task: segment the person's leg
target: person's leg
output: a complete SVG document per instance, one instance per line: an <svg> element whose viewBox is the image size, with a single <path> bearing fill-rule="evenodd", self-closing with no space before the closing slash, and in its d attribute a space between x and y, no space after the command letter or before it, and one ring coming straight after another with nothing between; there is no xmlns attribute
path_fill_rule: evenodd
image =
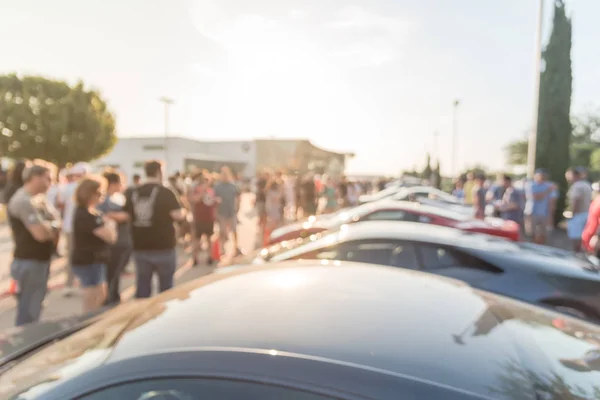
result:
<svg viewBox="0 0 600 400"><path fill-rule="evenodd" d="M228 219L220 215L217 219L218 224L219 236L219 242L220 252L221 256L223 256L225 251L225 243L227 242L229 234L228 227L229 229L228 223Z"/></svg>
<svg viewBox="0 0 600 400"><path fill-rule="evenodd" d="M102 292L101 286L105 280L106 269L104 264L91 264L87 265L73 265L73 272L80 282L82 294L82 311L84 314L96 310L104 299L104 295L100 300L100 295Z"/></svg>
<svg viewBox="0 0 600 400"><path fill-rule="evenodd" d="M23 260L15 259L11 266L11 273L12 277L17 283L19 290L17 304L16 326L19 326L38 321L41 315L42 305L44 299L47 291L47 285L49 270L49 262L43 262L31 260Z"/></svg>
<svg viewBox="0 0 600 400"><path fill-rule="evenodd" d="M177 262L176 253L175 249L158 252L156 253L153 261L155 265L157 271L159 282L159 291L163 292L172 288L174 283L174 275L176 268Z"/></svg>
<svg viewBox="0 0 600 400"><path fill-rule="evenodd" d="M136 272L136 298L147 298L151 296L152 287L151 286L152 282L153 268L151 256L147 251L133 251L133 257L135 262Z"/></svg>
<svg viewBox="0 0 600 400"><path fill-rule="evenodd" d="M120 248L113 246L110 251L110 256L108 261L106 265L106 281L109 289L108 291L108 295L106 300L107 304L118 302L117 300L119 293L119 271L118 271L121 260L121 256Z"/></svg>
<svg viewBox="0 0 600 400"><path fill-rule="evenodd" d="M234 243L233 242L234 255L237 256L242 254L242 252L240 248L239 249L239 244L237 232L237 224L238 220L236 215L230 221L230 225L233 239Z"/></svg>
<svg viewBox="0 0 600 400"><path fill-rule="evenodd" d="M537 217L537 216L533 218L534 230L534 242L537 244L545 244L547 239L547 219L544 217Z"/></svg>
<svg viewBox="0 0 600 400"><path fill-rule="evenodd" d="M73 293L74 281L75 277L73 271L73 267L71 261L71 257L74 245L73 240L73 233L66 233L67 249L67 260L65 268L66 272L65 292L65 296L71 296Z"/></svg>

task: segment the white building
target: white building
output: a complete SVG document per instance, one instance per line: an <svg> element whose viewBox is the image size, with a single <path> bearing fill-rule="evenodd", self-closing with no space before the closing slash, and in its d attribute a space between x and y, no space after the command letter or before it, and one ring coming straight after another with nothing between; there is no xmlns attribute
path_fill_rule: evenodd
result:
<svg viewBox="0 0 600 400"><path fill-rule="evenodd" d="M196 164L203 168L214 169L215 165L228 165L240 172L245 176L252 176L256 168L254 145L253 141L236 141L206 142L180 137L127 137L120 139L110 153L94 162L93 166L99 169L109 167L118 169L130 178L135 174L143 175L143 164L149 160L160 160L165 162L166 171L170 175L178 171L184 172L191 165Z"/></svg>
<svg viewBox="0 0 600 400"><path fill-rule="evenodd" d="M180 137L157 137L137 137L121 138L109 154L97 160L92 164L99 169L109 167L121 170L129 179L135 174L143 175L144 162L152 159L165 161L167 174L171 175L177 171L182 172L194 167L216 170L223 165L228 165L235 171L250 179L260 170L266 168L286 169L302 172L313 171L335 175L343 174L346 157L352 155L327 151L314 146L307 140L279 140L271 139L243 141L201 141Z"/></svg>

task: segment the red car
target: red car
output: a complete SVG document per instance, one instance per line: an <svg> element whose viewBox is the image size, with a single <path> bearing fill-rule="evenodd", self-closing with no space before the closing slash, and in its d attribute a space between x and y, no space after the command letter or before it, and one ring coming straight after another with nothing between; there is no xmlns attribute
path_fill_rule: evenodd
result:
<svg viewBox="0 0 600 400"><path fill-rule="evenodd" d="M341 225L360 221L384 220L389 221L402 221L426 223L456 228L461 230L482 233L502 237L515 241L520 240L520 229L518 224L512 221L507 221L497 218L487 218L483 220L478 220L468 215L451 210L409 202L402 202L390 200L383 200L376 202L368 203L357 207L343 210L333 214L313 217L306 221L292 224L276 229L271 233L269 243L274 244L282 241L303 238L322 231L338 229Z"/></svg>

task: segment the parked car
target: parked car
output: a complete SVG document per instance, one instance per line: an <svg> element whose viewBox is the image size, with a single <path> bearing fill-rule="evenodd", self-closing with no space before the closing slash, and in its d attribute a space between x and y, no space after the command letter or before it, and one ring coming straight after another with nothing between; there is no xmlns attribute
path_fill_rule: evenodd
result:
<svg viewBox="0 0 600 400"><path fill-rule="evenodd" d="M461 280L474 287L565 312L584 318L600 321L600 264L595 257L582 256L559 249L527 243L517 243L491 236L442 227L413 223L398 223L386 221L376 221L344 225L339 231L281 243L264 249L236 262L252 262L257 264L300 259L339 260L366 262L428 272Z"/></svg>
<svg viewBox="0 0 600 400"><path fill-rule="evenodd" d="M411 201L415 201L421 198L428 198L432 200L437 200L449 204L454 204L463 205L462 201L456 197L433 187L420 185L418 186L393 186L372 194L360 196L358 201L362 204L381 200L385 198L393 198L394 200Z"/></svg>
<svg viewBox="0 0 600 400"><path fill-rule="evenodd" d="M424 399L464 400L471 399L584 399L600 389L600 372L593 354L600 345L599 327L472 288L454 280L393 268L347 263L333 266L296 262L267 267L245 268L233 272L212 274L152 298L118 306L75 333L14 360L14 365L0 376L0 397L4 399L83 400L127 399L166 400L229 399L293 400Z"/></svg>
<svg viewBox="0 0 600 400"><path fill-rule="evenodd" d="M467 231L485 233L518 241L520 237L520 226L514 222L495 218L488 218L484 220L478 220L469 215L437 207L429 206L417 203L388 200L383 200L376 202L369 203L337 213L333 216L319 217L314 217L306 221L290 224L276 229L271 233L269 243L273 244L281 241L307 237L312 234L328 230L335 230L345 224L361 221L367 221L380 220L414 222L452 227Z"/></svg>

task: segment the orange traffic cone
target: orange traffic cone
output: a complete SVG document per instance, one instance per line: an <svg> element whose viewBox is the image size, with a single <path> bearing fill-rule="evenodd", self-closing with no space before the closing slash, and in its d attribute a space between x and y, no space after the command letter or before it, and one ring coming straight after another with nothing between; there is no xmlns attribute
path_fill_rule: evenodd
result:
<svg viewBox="0 0 600 400"><path fill-rule="evenodd" d="M269 245L270 243L270 236L272 231L271 228L267 225L266 225L263 230L263 247L265 247Z"/></svg>
<svg viewBox="0 0 600 400"><path fill-rule="evenodd" d="M18 293L18 285L16 280L12 279L11 279L9 284L8 293L11 295L17 295Z"/></svg>
<svg viewBox="0 0 600 400"><path fill-rule="evenodd" d="M221 258L220 241L218 237L216 239L212 241L211 248L211 257L215 262L219 262Z"/></svg>

